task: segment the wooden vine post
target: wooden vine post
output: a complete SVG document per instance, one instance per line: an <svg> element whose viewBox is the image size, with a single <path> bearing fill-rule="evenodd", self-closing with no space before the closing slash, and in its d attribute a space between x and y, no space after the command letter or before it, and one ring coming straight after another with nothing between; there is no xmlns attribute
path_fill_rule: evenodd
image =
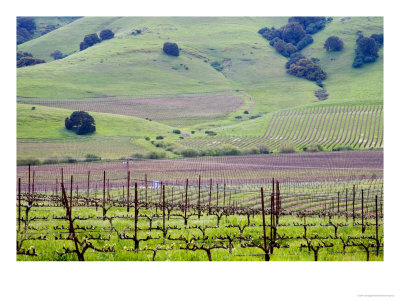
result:
<svg viewBox="0 0 400 300"><path fill-rule="evenodd" d="M265 251L266 251L267 247L266 228L265 219L265 214L264 197L263 189L261 186L261 198L262 212L263 230L263 243ZM265 260L268 261L268 258L266 253L265 256Z"/></svg>
<svg viewBox="0 0 400 300"><path fill-rule="evenodd" d="M212 179L210 179L210 183L209 196L209 214L211 214L211 207L212 191Z"/></svg>
<svg viewBox="0 0 400 300"><path fill-rule="evenodd" d="M361 193L362 197L361 198L361 207L362 213L361 211L362 215L362 232L363 234L365 230L364 221L364 193L362 188Z"/></svg>
<svg viewBox="0 0 400 300"><path fill-rule="evenodd" d="M148 206L148 187L147 174L145 174L145 197L146 209Z"/></svg>
<svg viewBox="0 0 400 300"><path fill-rule="evenodd" d="M355 208L356 196L356 187L357 186L353 185L353 222L357 221L356 220Z"/></svg>
<svg viewBox="0 0 400 300"><path fill-rule="evenodd" d="M138 225L137 227L138 219L138 199L137 186L137 182L135 182L135 186L134 201L134 227L135 245L135 249L138 249L139 247L139 242L137 237L137 233Z"/></svg>
<svg viewBox="0 0 400 300"><path fill-rule="evenodd" d="M187 225L187 217L188 201L188 179L186 179L185 194L185 200L184 213L185 225Z"/></svg>
<svg viewBox="0 0 400 300"><path fill-rule="evenodd" d="M217 188L216 201L216 205L218 209L219 192L219 185L217 182Z"/></svg>
<svg viewBox="0 0 400 300"><path fill-rule="evenodd" d="M129 203L130 197L130 192L129 194L130 186L130 171L128 171L127 178L127 212L129 212L130 208L130 201Z"/></svg>
<svg viewBox="0 0 400 300"><path fill-rule="evenodd" d="M340 192L337 192L337 211L339 214L340 210Z"/></svg>
<svg viewBox="0 0 400 300"><path fill-rule="evenodd" d="M201 195L201 177L199 174L198 185L198 219L200 219L201 213L201 207L200 203Z"/></svg>
<svg viewBox="0 0 400 300"><path fill-rule="evenodd" d="M106 190L105 186L106 180L106 173L107 172L103 171L103 203L102 201L103 207L103 220L105 220L106 213L105 204L105 196Z"/></svg>
<svg viewBox="0 0 400 300"><path fill-rule="evenodd" d="M90 170L88 171L87 184L87 197L89 200L89 196L90 184Z"/></svg>
<svg viewBox="0 0 400 300"><path fill-rule="evenodd" d="M165 185L163 185L162 188L162 201L163 217L163 232L164 244L165 242L166 235L165 224Z"/></svg>
<svg viewBox="0 0 400 300"><path fill-rule="evenodd" d="M18 231L20 231L21 217L21 178L18 178Z"/></svg>

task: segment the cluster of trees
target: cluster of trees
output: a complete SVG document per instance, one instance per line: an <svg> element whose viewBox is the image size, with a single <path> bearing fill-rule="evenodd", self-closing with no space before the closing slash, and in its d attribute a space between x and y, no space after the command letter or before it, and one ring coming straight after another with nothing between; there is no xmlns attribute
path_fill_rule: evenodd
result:
<svg viewBox="0 0 400 300"><path fill-rule="evenodd" d="M106 40L111 39L114 37L114 33L109 29L105 29L100 32L100 39L99 36L95 33L89 34L85 36L83 41L80 44L80 51L84 50L102 41Z"/></svg>
<svg viewBox="0 0 400 300"><path fill-rule="evenodd" d="M179 48L177 44L175 43L165 42L163 46L163 51L168 55L175 56L179 56Z"/></svg>
<svg viewBox="0 0 400 300"><path fill-rule="evenodd" d="M323 29L327 23L327 19L324 17L290 17L288 23L280 28L277 29L273 27L272 28L264 27L257 32L270 41L270 45L274 47L278 53L290 59L286 65L287 72L295 76L302 77L306 79L320 82L326 78L326 74L319 66L316 62L309 59L304 60L299 63L299 59L306 59L299 52L309 44L313 43L313 39L311 35ZM291 67L292 63L295 66Z"/></svg>
<svg viewBox="0 0 400 300"><path fill-rule="evenodd" d="M344 44L342 40L339 37L335 36L331 36L325 41L324 46L324 48L329 52L337 51L341 51L343 48Z"/></svg>
<svg viewBox="0 0 400 300"><path fill-rule="evenodd" d="M369 37L365 37L360 33L356 41L357 45L356 51L356 55L353 62L353 68L360 68L363 64L375 62L378 57L379 57L378 53L379 49L383 44L383 33L381 34L373 34Z"/></svg>
<svg viewBox="0 0 400 300"><path fill-rule="evenodd" d="M74 111L68 119L68 116L65 120L65 128L68 130L72 130L76 132L76 134L81 135L91 133L95 131L96 130L94 118L86 112L82 111Z"/></svg>
<svg viewBox="0 0 400 300"><path fill-rule="evenodd" d="M291 64L287 72L288 73L297 77L301 77L319 83L323 80L326 79L327 75L322 69L319 65L312 60L307 58L304 58L297 60L296 63Z"/></svg>
<svg viewBox="0 0 400 300"><path fill-rule="evenodd" d="M292 54L301 50L314 41L311 35L323 29L327 21L325 17L289 17L289 23L277 29L273 27L272 28L264 27L257 32L270 41L270 45L274 47L281 55L288 57Z"/></svg>
<svg viewBox="0 0 400 300"><path fill-rule="evenodd" d="M17 17L17 44L21 44L31 39L33 34L36 29L36 26L35 21L33 17Z"/></svg>
<svg viewBox="0 0 400 300"><path fill-rule="evenodd" d="M33 57L33 55L32 54L27 52L17 51L16 59L17 61L21 59L23 57Z"/></svg>
<svg viewBox="0 0 400 300"><path fill-rule="evenodd" d="M17 55L17 68L34 65L36 64L45 63L46 61L42 59L36 58L35 59L31 53L18 51L16 57Z"/></svg>

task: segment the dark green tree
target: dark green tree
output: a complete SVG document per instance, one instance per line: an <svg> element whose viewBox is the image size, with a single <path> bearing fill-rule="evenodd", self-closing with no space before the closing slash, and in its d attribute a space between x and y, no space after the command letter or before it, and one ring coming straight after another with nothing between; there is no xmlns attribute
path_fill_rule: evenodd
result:
<svg viewBox="0 0 400 300"><path fill-rule="evenodd" d="M112 39L114 37L114 33L109 29L105 29L100 32L100 36L101 40L105 40Z"/></svg>
<svg viewBox="0 0 400 300"><path fill-rule="evenodd" d="M174 56L179 56L179 49L177 44L175 43L165 42L163 46L163 50L166 54Z"/></svg>
<svg viewBox="0 0 400 300"><path fill-rule="evenodd" d="M358 41L357 46L357 52L362 55L365 56L369 56L378 57L378 52L379 48L374 38L363 37Z"/></svg>
<svg viewBox="0 0 400 300"><path fill-rule="evenodd" d="M78 135L80 135L94 132L96 130L94 118L86 112L84 111L76 111L72 113L70 117L65 119L65 126L67 130L75 130Z"/></svg>
<svg viewBox="0 0 400 300"><path fill-rule="evenodd" d="M343 42L339 37L335 36L331 36L329 37L328 37L324 44L324 48L329 52L334 51L341 51L343 48Z"/></svg>
<svg viewBox="0 0 400 300"><path fill-rule="evenodd" d="M54 52L49 55L52 56L54 59L55 60L61 59L65 57L60 50L55 50Z"/></svg>
<svg viewBox="0 0 400 300"><path fill-rule="evenodd" d="M285 42L290 43L296 46L298 42L305 37L306 33L302 25L296 22L292 22L294 23L289 23L281 27L282 34L282 38Z"/></svg>
<svg viewBox="0 0 400 300"><path fill-rule="evenodd" d="M95 33L91 34L89 34L85 36L83 42L80 43L80 49L81 51L96 44L96 43L100 43L101 41L97 34Z"/></svg>

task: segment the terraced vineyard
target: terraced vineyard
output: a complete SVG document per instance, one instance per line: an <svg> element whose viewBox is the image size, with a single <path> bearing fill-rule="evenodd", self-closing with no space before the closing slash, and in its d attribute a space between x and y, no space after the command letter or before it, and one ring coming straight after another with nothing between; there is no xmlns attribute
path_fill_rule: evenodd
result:
<svg viewBox="0 0 400 300"><path fill-rule="evenodd" d="M312 145L320 145L326 150L331 150L340 147L347 147L355 149L364 149L383 148L383 106L371 106L318 106L310 108L282 111L271 115L268 119L263 137L214 137L198 139L188 139L180 141L181 144L190 148L199 149L213 147L219 147L223 145L231 145L243 149L250 150L255 147L265 146L271 151L278 150L282 144L289 142L294 144L296 150L302 150Z"/></svg>

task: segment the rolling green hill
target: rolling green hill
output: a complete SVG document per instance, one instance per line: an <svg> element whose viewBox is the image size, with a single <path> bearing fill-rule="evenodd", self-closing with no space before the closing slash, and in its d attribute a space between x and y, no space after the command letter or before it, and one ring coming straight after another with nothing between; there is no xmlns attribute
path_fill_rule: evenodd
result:
<svg viewBox="0 0 400 300"><path fill-rule="evenodd" d="M141 98L168 98L186 95L201 95L226 94L241 97L246 101L239 109L223 118L199 118L197 124L190 123L181 128L184 132L214 130L223 136L263 136L271 114L290 109L331 105L383 105L383 47L379 52L380 57L375 63L366 65L359 69L352 68L358 30L366 36L383 32L383 18L345 18L335 17L323 30L313 35L314 43L302 50L304 56L317 58L329 77L323 82L329 96L327 100L319 101L313 93L320 88L313 82L286 74L285 64L287 59L277 53L257 31L263 27L279 27L287 23L287 17L200 18L132 17L84 17L57 29L47 34L18 46L18 50L29 52L36 57L45 59L48 63L17 69L17 95L29 105L30 97L36 97L31 101L51 101L54 105L57 101L78 98L84 102L106 97ZM20 121L22 115L18 114L18 138L32 138L59 139L71 141L78 138L59 131L55 132L53 127L42 128L42 123L27 129L29 122ZM118 137L129 136L125 129L118 125L122 120L136 126L137 132L146 132L147 123L138 118L108 114L111 136ZM115 37L95 45L83 51L79 51L79 44L86 34L97 32L107 28L113 30ZM324 41L331 35L337 35L345 42L343 51L336 53L327 53L323 48ZM181 49L179 58L166 55L162 52L162 44L167 41L177 43ZM160 123L153 130L154 136L163 135L172 130L169 126ZM56 49L69 56L61 60L53 61L49 55ZM224 68L220 73L210 65L216 61ZM249 116L242 113L254 102ZM167 135L166 139L175 142L177 137ZM138 28L143 32L138 35L130 34ZM56 112L63 112L60 121L68 111L52 109ZM51 118L52 114L43 114L42 119ZM150 150L153 145L145 145L143 149ZM251 116L262 116L250 121ZM193 135L184 139L189 140L197 135ZM98 134L104 136L103 128ZM50 108L41 108L36 113ZM25 106L18 105L18 111Z"/></svg>

